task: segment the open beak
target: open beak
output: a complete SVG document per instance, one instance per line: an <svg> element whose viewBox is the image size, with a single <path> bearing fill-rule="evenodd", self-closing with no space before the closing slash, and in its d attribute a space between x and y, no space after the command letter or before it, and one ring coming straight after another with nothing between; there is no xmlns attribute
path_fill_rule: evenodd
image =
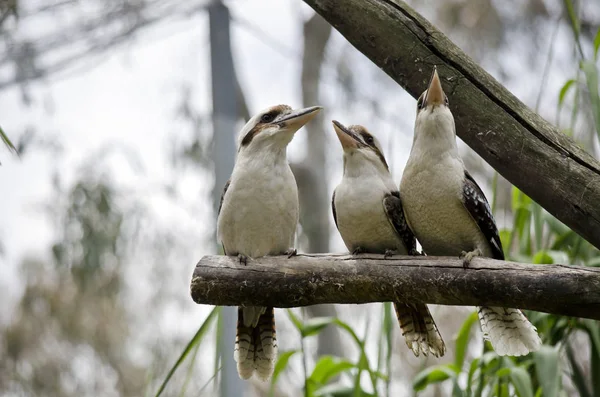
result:
<svg viewBox="0 0 600 397"><path fill-rule="evenodd" d="M353 148L358 148L358 142L353 133L347 129L347 128L337 121L333 120L332 122L334 127L334 129L341 144L344 149Z"/></svg>
<svg viewBox="0 0 600 397"><path fill-rule="evenodd" d="M315 117L320 111L323 108L319 106L314 106L306 108L295 110L291 113L287 115L283 118L274 122L285 128L291 128L297 130L299 129Z"/></svg>
<svg viewBox="0 0 600 397"><path fill-rule="evenodd" d="M445 103L444 99L445 95L437 72L437 68L435 66L434 69L424 102L426 107L433 105L439 105Z"/></svg>

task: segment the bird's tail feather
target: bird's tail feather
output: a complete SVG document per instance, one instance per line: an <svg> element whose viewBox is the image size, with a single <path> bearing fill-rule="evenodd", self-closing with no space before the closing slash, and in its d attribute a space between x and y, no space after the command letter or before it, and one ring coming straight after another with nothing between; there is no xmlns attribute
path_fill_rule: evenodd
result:
<svg viewBox="0 0 600 397"><path fill-rule="evenodd" d="M496 353L501 356L522 356L539 349L541 345L541 340L536 329L519 309L496 307L478 307L478 314L484 339L489 340Z"/></svg>
<svg viewBox="0 0 600 397"><path fill-rule="evenodd" d="M239 307L238 310L238 320L234 354L234 358L237 363L238 374L243 379L247 379L251 377L255 371L259 378L264 381L268 379L273 372L275 360L277 355L277 344L274 313L273 307L263 308L254 307L244 308Z"/></svg>
<svg viewBox="0 0 600 397"><path fill-rule="evenodd" d="M405 338L407 345L417 357L421 352L425 357L430 353L437 357L442 357L445 353L445 345L432 316L426 304L422 303L411 304L403 303L394 303L394 305L402 333Z"/></svg>

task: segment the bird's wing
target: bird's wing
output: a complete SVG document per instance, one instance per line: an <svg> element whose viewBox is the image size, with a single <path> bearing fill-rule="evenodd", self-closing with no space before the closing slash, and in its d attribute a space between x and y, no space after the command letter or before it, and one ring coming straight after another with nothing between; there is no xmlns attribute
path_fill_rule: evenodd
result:
<svg viewBox="0 0 600 397"><path fill-rule="evenodd" d="M386 195L383 200L383 204L388 220L399 236L402 240L409 254L416 252L416 239L412 231L409 227L404 214L399 192L395 191Z"/></svg>
<svg viewBox="0 0 600 397"><path fill-rule="evenodd" d="M230 185L231 180L228 180L225 185L224 188L223 192L220 199L220 202L217 215L219 215L222 207L225 195Z"/></svg>
<svg viewBox="0 0 600 397"><path fill-rule="evenodd" d="M337 221L337 216L335 204L335 189L332 196L332 203L331 201L332 207L332 209L334 221L336 225L336 229L337 227L339 231L339 229Z"/></svg>
<svg viewBox="0 0 600 397"><path fill-rule="evenodd" d="M495 259L505 260L501 242L496 224L489 204L483 192L471 175L465 169L465 177L463 187L462 203L476 223L483 234L490 244L494 260Z"/></svg>
<svg viewBox="0 0 600 397"><path fill-rule="evenodd" d="M222 193L218 210L217 216L219 215L222 207L225 195L230 185L231 181L230 178L226 183L224 187L223 193ZM222 245L223 251L226 255L227 253L227 252L223 243L221 241Z"/></svg>

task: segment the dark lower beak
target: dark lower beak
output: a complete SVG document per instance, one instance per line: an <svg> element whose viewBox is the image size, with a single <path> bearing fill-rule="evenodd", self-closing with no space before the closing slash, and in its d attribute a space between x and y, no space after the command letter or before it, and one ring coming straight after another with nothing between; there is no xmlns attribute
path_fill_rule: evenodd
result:
<svg viewBox="0 0 600 397"><path fill-rule="evenodd" d="M341 144L344 149L351 148L358 148L358 141L355 137L353 133L347 129L344 125L335 120L332 121L334 129Z"/></svg>

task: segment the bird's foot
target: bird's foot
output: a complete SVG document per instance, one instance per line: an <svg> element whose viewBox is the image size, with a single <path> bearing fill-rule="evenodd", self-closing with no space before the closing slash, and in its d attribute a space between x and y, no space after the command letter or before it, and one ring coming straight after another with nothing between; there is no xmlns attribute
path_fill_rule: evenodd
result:
<svg viewBox="0 0 600 397"><path fill-rule="evenodd" d="M357 247L353 250L352 254L355 255L357 255L362 253L364 252L362 248L361 247Z"/></svg>
<svg viewBox="0 0 600 397"><path fill-rule="evenodd" d="M294 256L297 256L297 249L293 248L291 248L284 252L284 254L288 256L288 259Z"/></svg>
<svg viewBox="0 0 600 397"><path fill-rule="evenodd" d="M248 258L247 256L242 254L238 254L238 256L239 264L243 264L245 267L247 264Z"/></svg>
<svg viewBox="0 0 600 397"><path fill-rule="evenodd" d="M388 249L386 249L384 253L384 259L386 259L396 254L396 251Z"/></svg>
<svg viewBox="0 0 600 397"><path fill-rule="evenodd" d="M460 258L463 259L463 268L466 268L465 269L469 267L472 260L474 258L482 255L481 249L477 248L474 250L469 252L463 251L461 253Z"/></svg>

